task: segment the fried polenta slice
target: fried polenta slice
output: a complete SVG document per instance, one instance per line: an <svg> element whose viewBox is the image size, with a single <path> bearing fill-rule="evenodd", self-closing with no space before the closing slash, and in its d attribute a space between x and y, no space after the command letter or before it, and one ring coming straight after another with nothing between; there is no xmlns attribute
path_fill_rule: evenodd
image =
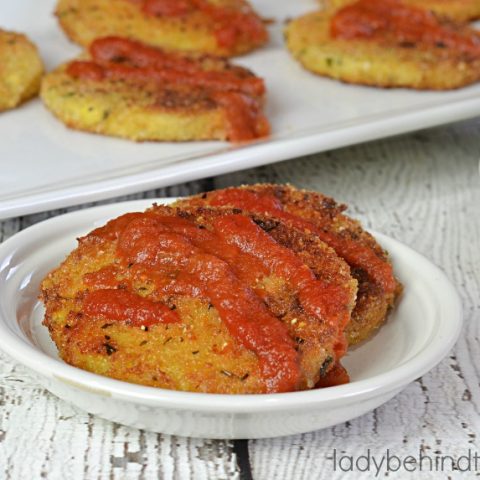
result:
<svg viewBox="0 0 480 480"><path fill-rule="evenodd" d="M215 140L246 141L269 135L269 124L262 112L265 88L262 80L246 69L232 65L223 58L208 56L192 56L169 53L126 39L115 37L107 37L93 42L88 54L75 61L63 65L44 77L41 89L41 97L48 109L70 128L138 141L170 141Z"/></svg>
<svg viewBox="0 0 480 480"><path fill-rule="evenodd" d="M417 8L412 12L416 14L423 13L430 16L426 21L435 23L436 35L440 30L448 40L439 39L431 44L420 41L411 41L407 35L397 34L387 29L385 34L374 35L369 38L345 38L332 35L332 20L338 16L340 11L333 9L314 12L291 21L285 29L286 44L291 53L306 69L318 74L350 83L382 87L402 87L418 89L441 90L454 89L480 81L480 34L467 26L457 26L434 16ZM412 8L390 0L383 8L386 12L391 8ZM357 22L357 31L366 35L372 30L368 28L362 29ZM422 35L422 27L417 25L417 35ZM415 18L410 25L418 23ZM381 0L374 0L381 6ZM409 16L402 12L403 18ZM353 15L350 24L354 24ZM386 17L382 11L381 18Z"/></svg>
<svg viewBox="0 0 480 480"><path fill-rule="evenodd" d="M461 23L471 21L480 18L480 2L477 0L403 0L405 4L429 10L441 17L453 20L453 21ZM355 0L327 0L328 7L337 9L349 4L354 3Z"/></svg>
<svg viewBox="0 0 480 480"><path fill-rule="evenodd" d="M133 83L113 81L109 82L86 81L73 78L65 72L65 65L46 75L42 84L41 97L46 106L59 120L72 129L122 138L135 141L181 141L227 139L225 112L211 101L207 93L199 91L194 93L187 86L159 90L155 84L145 84L141 89Z"/></svg>
<svg viewBox="0 0 480 480"><path fill-rule="evenodd" d="M80 45L87 46L97 38L109 35L129 37L165 49L207 53L222 56L233 56L246 53L264 44L268 36L262 21L244 0L146 0L59 0L56 10L56 14L63 29L69 38Z"/></svg>
<svg viewBox="0 0 480 480"><path fill-rule="evenodd" d="M268 215L278 219L301 230L317 236L336 251L350 266L352 275L358 281L358 291L355 305L350 323L345 327L349 344L353 345L368 338L385 322L388 313L395 303L403 287L394 276L392 267L387 254L371 235L362 228L359 222L344 214L345 206L339 205L332 199L315 192L300 190L288 185L258 184L213 191L184 199L176 203L183 208L204 205L210 205L216 207L239 208L245 211Z"/></svg>
<svg viewBox="0 0 480 480"><path fill-rule="evenodd" d="M356 284L347 265L333 251L315 237L291 228L276 220L207 209L189 211L157 206L144 213L127 214L79 239L79 245L58 268L42 281L42 299L46 308L44 323L48 328L61 356L67 363L95 373L138 384L186 391L220 393L261 393L311 388L332 369L338 357L338 345L355 300ZM257 232L247 245L256 251L267 243L273 256L281 253L300 265L303 274L310 272L317 288L327 293L336 292L337 303L332 310L324 310L321 317L305 310L305 292L272 268L257 270L259 258L235 246L230 235L222 229L227 226L242 225L241 233ZM309 291L313 294L314 285L309 283Z"/></svg>
<svg viewBox="0 0 480 480"><path fill-rule="evenodd" d="M192 221L201 227L207 227L222 225L225 216L239 218L248 217L284 249L291 250L311 271L324 290L323 294L328 297L329 308L323 312L324 317L320 319L301 303L302 293L298 290L299 278L290 278L284 273L272 272L262 277L248 262L248 254L244 262L230 259L226 246L219 247L219 255L231 264L237 275L251 285L275 316L279 317L289 330L290 336L295 339L301 357L300 364L309 379L307 386L312 386L328 373L344 354L346 349L344 331L349 323L356 296L357 282L351 275L349 266L325 243L316 236L267 215L242 212L238 209L202 207L191 207L187 205L175 212ZM250 254L259 257L263 254L272 265L282 262L281 252L276 252L274 243L262 252L255 242L255 229L242 233L231 229L231 222L227 237ZM160 215L171 214L172 210L161 206L156 206L151 210ZM321 358L323 367L319 370L319 358ZM325 351L329 352L325 358Z"/></svg>
<svg viewBox="0 0 480 480"><path fill-rule="evenodd" d="M42 61L35 46L25 35L0 29L0 111L12 109L31 98L37 95L40 88L41 79L44 69Z"/></svg>

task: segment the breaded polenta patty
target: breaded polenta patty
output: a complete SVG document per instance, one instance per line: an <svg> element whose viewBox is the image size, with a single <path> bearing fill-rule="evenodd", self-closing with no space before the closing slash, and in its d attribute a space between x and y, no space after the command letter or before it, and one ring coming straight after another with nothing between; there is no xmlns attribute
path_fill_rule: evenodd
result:
<svg viewBox="0 0 480 480"><path fill-rule="evenodd" d="M188 206L210 205L216 207L240 208L247 212L268 215L300 230L317 236L336 251L350 266L352 274L359 284L355 307L352 313L351 321L346 328L348 343L352 345L368 338L385 322L388 312L393 306L402 289L401 284L396 280L388 255L370 234L363 230L359 222L342 213L347 206L337 204L334 200L315 192L300 190L288 185L257 184L218 190L180 200L176 204L184 208Z"/></svg>
<svg viewBox="0 0 480 480"><path fill-rule="evenodd" d="M383 87L401 87L438 90L453 89L477 82L480 78L480 34L467 26L459 26L440 19L430 12L393 0L360 0L339 10L331 9L310 13L292 21L286 26L285 35L288 48L294 57L307 69L318 74L351 83Z"/></svg>
<svg viewBox="0 0 480 480"><path fill-rule="evenodd" d="M231 211L204 209L186 211L157 206L144 213L125 214L79 240L79 245L60 266L45 278L41 287L46 310L44 322L57 346L61 357L70 364L95 373L134 383L178 390L224 393L260 393L289 391L311 388L332 370L345 350L343 329L348 322L355 299L356 285L345 262L317 238L264 216L248 216Z"/></svg>
<svg viewBox="0 0 480 480"><path fill-rule="evenodd" d="M199 56L188 56L165 52L133 41L115 37L107 37L93 42L87 55L78 60L66 63L44 77L42 84L41 96L46 106L63 122L71 128L138 141L152 140L157 141L218 140L245 141L269 135L269 124L262 112L265 90L264 81L246 69L232 65L224 59L205 55Z"/></svg>
<svg viewBox="0 0 480 480"><path fill-rule="evenodd" d="M439 16L450 19L457 22L466 22L480 18L480 2L477 0L403 0L406 4L421 8L430 10ZM355 2L357 0L326 0L321 2L324 5L328 5L328 7L339 8Z"/></svg>
<svg viewBox="0 0 480 480"><path fill-rule="evenodd" d="M14 108L20 104L36 95L39 91L41 79L44 69L42 61L35 46L25 35L0 29L0 111Z"/></svg>
<svg viewBox="0 0 480 480"><path fill-rule="evenodd" d="M264 44L269 37L262 21L245 0L59 0L56 10L56 14L63 29L71 40L87 47L94 39L108 35L124 36L166 49L200 52L224 56L233 56L248 52Z"/></svg>

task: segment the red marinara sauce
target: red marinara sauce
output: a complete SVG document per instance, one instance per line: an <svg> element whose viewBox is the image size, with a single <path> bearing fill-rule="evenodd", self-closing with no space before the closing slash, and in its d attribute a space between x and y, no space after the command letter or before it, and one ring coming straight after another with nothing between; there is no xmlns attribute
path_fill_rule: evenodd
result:
<svg viewBox="0 0 480 480"><path fill-rule="evenodd" d="M86 315L111 321L119 321L134 326L144 326L146 327L160 323L173 323L181 321L179 316L166 305L160 302L154 302L129 291L122 289L99 289L88 293L83 303L83 310Z"/></svg>
<svg viewBox="0 0 480 480"><path fill-rule="evenodd" d="M429 47L446 48L451 48L467 54L480 55L480 36L472 30L466 33L440 22L434 14L427 10L404 4L401 0L360 0L339 10L331 20L331 36L335 38L350 40L357 39L380 39L391 38L401 44L421 44Z"/></svg>
<svg viewBox="0 0 480 480"><path fill-rule="evenodd" d="M321 376L320 380L316 383L316 388L323 388L341 385L346 384L350 382L350 378L347 371L341 364L337 362L324 376Z"/></svg>
<svg viewBox="0 0 480 480"><path fill-rule="evenodd" d="M94 62L98 65L111 68L115 66L118 67L118 76L131 76L138 80L143 79L150 80L157 75L159 80L170 80L174 82L203 86L224 91L236 91L255 96L262 96L265 92L265 85L262 79L247 73L243 70L233 68L224 70L205 70L199 61L173 53L163 51L157 48L146 45L140 42L119 37L110 36L94 40L89 48L90 54Z"/></svg>
<svg viewBox="0 0 480 480"><path fill-rule="evenodd" d="M320 281L293 251L279 244L247 216L235 214L221 216L210 221L212 230L200 229L194 223L173 217L162 217L162 224L167 225L173 231L184 236L197 247L226 261L240 280L251 287L261 298L263 291L255 291L254 285L262 278L273 274L284 281L296 294L301 305L307 314L332 327L335 334L335 354L338 359L345 353L346 345L344 329L350 318L348 309L350 298L347 292L337 286Z"/></svg>
<svg viewBox="0 0 480 480"><path fill-rule="evenodd" d="M238 92L215 92L213 95L214 100L225 109L228 123L228 137L234 141L244 141L267 137L270 133L270 126L268 121L265 116L261 113L261 104L257 99Z"/></svg>
<svg viewBox="0 0 480 480"><path fill-rule="evenodd" d="M122 282L118 278L118 268L110 265L103 268L95 272L85 274L83 277L83 281L87 287L91 288L102 289L114 289L118 287Z"/></svg>
<svg viewBox="0 0 480 480"><path fill-rule="evenodd" d="M267 136L270 132L269 124L262 112L262 98L265 93L265 86L263 80L240 69L206 70L202 67L201 62L157 49L132 40L116 37L106 37L94 41L90 47L91 60L71 62L67 67L67 72L71 77L94 81L123 80L138 84L155 83L160 88L170 85L178 86L183 85L202 90L207 97L226 111L227 135L230 140L239 142Z"/></svg>
<svg viewBox="0 0 480 480"><path fill-rule="evenodd" d="M236 257L232 248L228 253L222 254L223 241L212 232L205 231L184 219L176 217L165 217L147 213L140 214L120 233L117 252L125 264L132 264L150 279L157 279L156 288L157 294L194 296L208 301L215 307L230 333L235 338L244 346L257 355L268 392L278 392L291 391L297 388L300 377L300 368L294 342L290 337L286 326L268 311L264 303L255 293L235 272L230 264ZM221 255L228 255L229 261L224 260ZM237 248L238 256L246 259ZM111 235L110 231L96 233Z"/></svg>
<svg viewBox="0 0 480 480"><path fill-rule="evenodd" d="M270 194L253 192L246 189L227 189L209 193L208 203L213 206L230 206L253 212L267 214L285 220L303 231L308 230L312 231L322 240L330 246L351 266L361 268L388 293L394 292L397 287L392 267L388 262L378 257L372 249L346 237L342 237L334 232L318 227L312 222L285 210L281 200Z"/></svg>
<svg viewBox="0 0 480 480"><path fill-rule="evenodd" d="M299 302L307 314L333 327L336 332L334 349L337 359L344 355L346 348L346 341L344 335L344 329L350 319L348 308L350 301L348 292L335 285L320 281L310 269L293 251L280 245L259 227L248 217L241 215L225 215L216 219L213 224L216 232L230 245L234 245L242 252L246 253L261 264L271 273L283 279L297 294ZM245 268L249 267L248 261Z"/></svg>
<svg viewBox="0 0 480 480"><path fill-rule="evenodd" d="M267 38L267 33L264 25L262 21L247 5L243 5L243 8L234 9L217 5L206 0L144 0L140 2L135 0L146 14L158 17L179 17L196 11L204 13L212 20L214 31L218 46L228 49L232 49L238 42L248 40L257 43L263 43Z"/></svg>

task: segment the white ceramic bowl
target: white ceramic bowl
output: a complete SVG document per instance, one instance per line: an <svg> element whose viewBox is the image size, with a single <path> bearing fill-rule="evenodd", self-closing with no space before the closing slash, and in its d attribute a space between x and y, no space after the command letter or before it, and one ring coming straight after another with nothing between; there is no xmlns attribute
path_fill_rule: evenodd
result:
<svg viewBox="0 0 480 480"><path fill-rule="evenodd" d="M143 200L99 207L63 215L35 225L15 235L0 246L0 348L34 373L43 386L59 397L91 413L116 422L148 430L178 435L211 438L258 438L294 434L327 427L359 416L377 407L391 398L410 382L424 374L446 356L458 337L462 321L461 305L457 293L443 273L425 258L404 245L381 234L375 234L379 241L390 253L398 276L405 286L403 298L385 326L369 341L349 352L344 362L351 375L351 384L324 389L290 393L258 395L223 395L180 392L141 386L107 378L75 368L61 361L45 327L41 325L43 309L37 298L40 280L76 246L76 238L103 224L109 219L129 211L142 211L153 202Z"/></svg>

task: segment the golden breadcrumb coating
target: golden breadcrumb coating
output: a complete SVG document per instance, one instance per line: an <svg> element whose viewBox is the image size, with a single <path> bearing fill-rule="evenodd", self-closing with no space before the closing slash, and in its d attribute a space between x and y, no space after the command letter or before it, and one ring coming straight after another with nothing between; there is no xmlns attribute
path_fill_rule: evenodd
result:
<svg viewBox="0 0 480 480"><path fill-rule="evenodd" d="M69 38L80 45L87 46L96 38L109 35L124 36L166 49L201 52L223 56L233 56L246 53L262 45L267 39L266 30L260 31L258 35L250 35L246 32L239 34L238 38L231 45L223 46L219 44L214 32L216 25L209 16L202 12L194 12L179 16L154 16L145 14L140 7L141 1L127 0L59 0L55 11L61 26ZM207 0L208 3L239 12L250 11L251 9L244 0L219 0L215 1ZM253 15L261 22L252 10Z"/></svg>
<svg viewBox="0 0 480 480"><path fill-rule="evenodd" d="M90 48L91 52L97 52L97 59L87 52L76 60L62 65L45 76L41 89L41 98L51 112L70 128L137 141L171 141L216 140L247 141L264 136L269 132L268 122L262 112L264 100L264 82L245 68L234 66L222 58L205 55L197 56L168 53L133 41L117 37L107 37L95 41ZM146 57L150 64L144 65Z"/></svg>
<svg viewBox="0 0 480 480"><path fill-rule="evenodd" d="M29 99L35 96L39 91L41 79L44 69L42 61L35 46L25 35L0 29L0 111L14 108Z"/></svg>
<svg viewBox="0 0 480 480"><path fill-rule="evenodd" d="M432 47L410 42L403 42L390 38L353 39L333 38L331 32L331 21L336 12L335 8L310 13L293 20L286 26L285 35L287 46L293 57L301 63L303 67L317 74L350 83L381 87L404 87L416 89L443 90L454 89L480 81L480 57L446 45L440 42ZM445 23L449 27L463 35L477 36L480 43L480 36L467 26L458 27Z"/></svg>

